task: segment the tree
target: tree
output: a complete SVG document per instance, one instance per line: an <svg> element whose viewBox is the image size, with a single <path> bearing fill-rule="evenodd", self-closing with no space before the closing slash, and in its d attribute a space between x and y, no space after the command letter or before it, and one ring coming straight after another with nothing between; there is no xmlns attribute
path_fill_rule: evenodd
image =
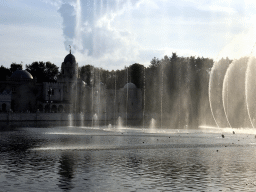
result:
<svg viewBox="0 0 256 192"><path fill-rule="evenodd" d="M152 68L158 67L160 64L160 60L158 58L154 57L151 61L150 63L151 63L149 67Z"/></svg>
<svg viewBox="0 0 256 192"><path fill-rule="evenodd" d="M6 81L6 76L11 76L11 71L7 68L6 68L3 66L1 66L0 69L0 81Z"/></svg>
<svg viewBox="0 0 256 192"><path fill-rule="evenodd" d="M177 54L173 52L172 54L171 61L176 61L174 60L178 59L178 55Z"/></svg>
<svg viewBox="0 0 256 192"><path fill-rule="evenodd" d="M26 65L26 70L32 74L32 76L37 78L37 82L55 82L59 73L58 68L55 64L53 64L50 62L46 62L46 63L42 61L38 62L36 61L29 65Z"/></svg>
<svg viewBox="0 0 256 192"><path fill-rule="evenodd" d="M89 87L91 84L91 82L92 72L91 72L93 68L93 66L89 65L85 65L84 67L83 65L80 69L80 77Z"/></svg>
<svg viewBox="0 0 256 192"><path fill-rule="evenodd" d="M143 84L144 70L144 66L136 63L132 65L129 68L131 80L131 82L135 84L137 88L143 88Z"/></svg>
<svg viewBox="0 0 256 192"><path fill-rule="evenodd" d="M57 66L54 64L48 61L48 62L45 63L46 68L45 71L46 77L46 81L53 82L55 82L57 79L58 74L59 76L59 71Z"/></svg>
<svg viewBox="0 0 256 192"><path fill-rule="evenodd" d="M22 64L20 64L12 63L10 66L10 70L11 74L17 70L22 70L23 69Z"/></svg>

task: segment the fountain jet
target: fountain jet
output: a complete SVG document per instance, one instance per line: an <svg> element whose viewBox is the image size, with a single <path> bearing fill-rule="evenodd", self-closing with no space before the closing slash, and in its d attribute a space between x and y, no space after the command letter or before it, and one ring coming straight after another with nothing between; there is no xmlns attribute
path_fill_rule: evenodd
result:
<svg viewBox="0 0 256 192"><path fill-rule="evenodd" d="M82 44L81 31L81 4L80 0L77 0L76 5L76 19L75 34L75 38L74 43L77 50L82 50L83 48Z"/></svg>
<svg viewBox="0 0 256 192"><path fill-rule="evenodd" d="M156 126L156 121L153 117L150 122L150 124L149 129L150 127L150 132L153 132L155 130Z"/></svg>
<svg viewBox="0 0 256 192"><path fill-rule="evenodd" d="M123 125L122 118L119 116L117 120L117 128L123 128Z"/></svg>
<svg viewBox="0 0 256 192"><path fill-rule="evenodd" d="M246 102L247 110L250 121L251 124L254 129L255 127L255 118L253 118L256 114L256 105L254 101L254 99L256 91L255 84L256 64L256 60L255 55L256 55L255 51L255 47L256 43L255 43L252 49L248 62L246 71L245 84L245 90Z"/></svg>
<svg viewBox="0 0 256 192"><path fill-rule="evenodd" d="M73 125L73 118L72 114L70 114L68 115L69 127L72 127Z"/></svg>

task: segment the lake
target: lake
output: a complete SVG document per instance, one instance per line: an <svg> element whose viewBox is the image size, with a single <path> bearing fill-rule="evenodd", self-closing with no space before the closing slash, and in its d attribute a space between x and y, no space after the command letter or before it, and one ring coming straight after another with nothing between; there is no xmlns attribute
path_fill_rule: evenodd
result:
<svg viewBox="0 0 256 192"><path fill-rule="evenodd" d="M251 129L220 129L216 128L193 129L144 129L140 128L78 127L29 128L23 127L0 132L0 166L1 170L0 179L1 191L256 191L256 144L255 131Z"/></svg>

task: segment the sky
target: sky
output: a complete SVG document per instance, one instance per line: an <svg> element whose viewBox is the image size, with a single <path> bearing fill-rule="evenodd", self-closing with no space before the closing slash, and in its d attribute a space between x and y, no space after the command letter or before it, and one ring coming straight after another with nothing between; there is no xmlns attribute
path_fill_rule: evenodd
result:
<svg viewBox="0 0 256 192"><path fill-rule="evenodd" d="M121 69L134 63L138 63L148 66L153 57L161 59L166 55L171 56L174 51L179 56L209 57L216 60L222 57L228 57L233 59L250 54L256 41L256 3L252 0L181 0L177 1L163 0L0 0L0 50L1 56L0 65L7 67L12 63L22 63L24 69L26 64L30 64L34 61L49 61L60 67L71 46L72 53L76 58L79 66L90 64L105 69L112 70Z"/></svg>

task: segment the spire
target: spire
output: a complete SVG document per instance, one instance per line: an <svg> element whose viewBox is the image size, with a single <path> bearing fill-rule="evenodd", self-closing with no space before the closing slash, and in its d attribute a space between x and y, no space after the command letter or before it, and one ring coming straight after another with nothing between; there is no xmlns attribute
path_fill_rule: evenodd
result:
<svg viewBox="0 0 256 192"><path fill-rule="evenodd" d="M70 50L70 55L71 53L71 46L69 44Z"/></svg>

